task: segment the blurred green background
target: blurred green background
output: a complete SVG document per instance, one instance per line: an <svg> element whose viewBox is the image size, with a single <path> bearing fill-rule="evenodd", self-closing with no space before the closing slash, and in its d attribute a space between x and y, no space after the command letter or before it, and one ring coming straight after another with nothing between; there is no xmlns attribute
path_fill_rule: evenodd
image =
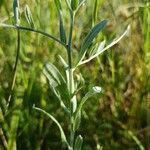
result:
<svg viewBox="0 0 150 150"><path fill-rule="evenodd" d="M104 39L109 43L116 37L124 32L129 23L131 26L131 31L124 39L112 48L104 53L95 60L79 68L78 73L82 74L85 80L85 86L80 93L79 97L83 95L92 86L97 85L103 87L103 93L89 100L84 108L82 121L78 133L84 137L83 150L99 150L101 145L104 150L144 150L150 150L150 42L150 4L148 0L97 0L97 5L95 0L87 0L76 15L75 26L73 36L74 58L76 58L81 42L92 26L94 24L104 19L108 19L109 23L103 32L96 38L95 42L100 42ZM13 143L17 145L17 150L60 150L64 148L60 140L60 134L53 122L46 117L32 109L33 104L49 112L56 117L69 137L68 124L68 119L66 115L59 106L59 102L51 91L45 78L42 72L45 63L50 61L64 71L61 63L58 58L59 54L66 58L66 51L56 43L40 35L24 31L21 31L21 49L18 66L16 83L11 102L7 115L3 115L5 111L7 101L10 91L13 69L16 53L16 40L17 35L16 30L4 28L0 27L0 129L3 129L6 140L12 139ZM20 0L21 12L21 25L28 26L25 20L24 9L25 4L29 5L32 12L36 28L52 34L57 37L59 36L59 28L57 11L53 0ZM12 9L12 0L0 0L0 22L4 22L9 24L13 24ZM61 1L64 3L63 10L66 30L68 31L69 25L68 12L64 0ZM0 144L0 150L4 149L2 136L0 132L1 137Z"/></svg>

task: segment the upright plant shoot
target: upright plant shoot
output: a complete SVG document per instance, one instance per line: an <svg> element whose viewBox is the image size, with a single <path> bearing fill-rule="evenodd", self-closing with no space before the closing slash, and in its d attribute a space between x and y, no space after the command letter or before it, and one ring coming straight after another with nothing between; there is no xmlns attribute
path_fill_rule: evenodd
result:
<svg viewBox="0 0 150 150"><path fill-rule="evenodd" d="M63 14L63 10L62 3L65 1L59 0L54 0L58 14L59 22L59 29L60 37L56 37L40 30L36 29L34 23L32 15L28 5L25 6L25 13L26 19L30 27L25 27L20 25L19 8L19 0L14 0L13 5L14 11L15 25L10 25L2 23L0 25L3 27L7 27L16 29L18 33L18 48L16 60L18 61L18 58L20 46L20 30L25 30L31 32L38 33L58 43L63 46L66 50L68 58L64 61L63 56L59 56L60 60L64 66L66 73L64 77L59 70L55 65L51 63L47 63L43 71L43 72L47 79L52 92L55 94L60 104L60 105L67 114L69 119L69 124L70 138L66 137L65 133L62 127L58 121L50 114L44 110L35 106L33 106L34 109L43 113L53 120L56 125L57 125L61 135L62 142L66 144L68 150L82 150L83 137L80 135L76 135L76 132L80 126L82 115L82 110L84 105L89 98L94 95L101 92L101 87L97 86L93 86L81 99L77 101L77 97L76 94L80 91L81 87L78 83L78 81L74 78L76 74L75 70L79 68L79 66L84 64L92 60L98 56L103 52L111 47L121 40L125 36L128 31L129 27L121 36L105 47L105 41L101 42L98 49L94 50L89 54L89 58L84 59L87 52L88 54L88 50L96 36L104 29L107 24L107 20L104 20L95 25L89 32L85 38L81 43L81 46L79 50L78 57L78 61L73 66L73 46L72 48L73 42L74 21L76 13L82 5L86 0L65 0L66 5L67 5L70 16L70 21L69 34L67 34L65 27Z"/></svg>

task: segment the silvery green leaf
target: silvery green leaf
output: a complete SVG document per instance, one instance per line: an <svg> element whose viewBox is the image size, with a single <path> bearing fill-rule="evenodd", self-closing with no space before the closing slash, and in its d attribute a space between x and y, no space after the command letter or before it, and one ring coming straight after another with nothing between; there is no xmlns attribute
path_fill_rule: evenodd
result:
<svg viewBox="0 0 150 150"><path fill-rule="evenodd" d="M59 55L59 58L65 69L65 70L68 69L68 65L64 59L63 59L61 55Z"/></svg>
<svg viewBox="0 0 150 150"><path fill-rule="evenodd" d="M130 29L130 24L125 31L120 37L113 40L109 45L104 48L97 51L97 53L96 53L90 57L86 60L82 61L79 62L76 67L80 65L84 64L90 61L98 56L102 53L116 44L125 36L129 33Z"/></svg>
<svg viewBox="0 0 150 150"><path fill-rule="evenodd" d="M74 122L73 128L74 132L77 131L81 123L81 110L79 110L79 111L75 117Z"/></svg>
<svg viewBox="0 0 150 150"><path fill-rule="evenodd" d="M46 115L51 119L54 121L52 122L56 122L55 123L58 127L60 131L61 137L62 142L66 143L68 147L69 145L66 138L65 134L61 126L57 120L50 114L44 110L40 108L33 106L34 109L45 114Z"/></svg>
<svg viewBox="0 0 150 150"><path fill-rule="evenodd" d="M79 105L79 109L83 107L84 104L87 100L89 98L95 94L100 93L102 89L100 88L102 87L96 86L94 87L92 87L92 88L82 99Z"/></svg>
<svg viewBox="0 0 150 150"><path fill-rule="evenodd" d="M47 71L45 67L43 71L43 72L46 77L48 80L50 85L54 88L58 86L58 84L56 80L54 78L48 71L48 69Z"/></svg>
<svg viewBox="0 0 150 150"><path fill-rule="evenodd" d="M19 25L20 23L20 19L19 6L19 0L14 0L13 3L13 11L16 25Z"/></svg>
<svg viewBox="0 0 150 150"><path fill-rule="evenodd" d="M45 67L45 68L54 81L58 83L56 84L61 84L63 81L65 84L65 80L62 75L56 67L51 63L47 63Z"/></svg>
<svg viewBox="0 0 150 150"><path fill-rule="evenodd" d="M0 22L0 27L8 28L12 28L16 29L17 28L13 25L11 25L3 23Z"/></svg>
<svg viewBox="0 0 150 150"><path fill-rule="evenodd" d="M78 107L76 112L75 117L76 118L82 110L82 108L86 101L91 97L96 94L100 93L102 89L100 88L102 87L96 86L94 87L82 98L80 103Z"/></svg>
<svg viewBox="0 0 150 150"><path fill-rule="evenodd" d="M83 137L80 135L78 136L77 137L75 141L74 150L81 150L83 141Z"/></svg>
<svg viewBox="0 0 150 150"><path fill-rule="evenodd" d="M107 22L107 20L104 20L102 21L93 27L84 40L81 46L81 48L79 54L79 62L82 61L82 60L84 57L87 51L87 50L92 43L93 40L102 29L106 26Z"/></svg>
<svg viewBox="0 0 150 150"><path fill-rule="evenodd" d="M76 89L82 87L85 83L85 81L81 73L77 74L76 75Z"/></svg>
<svg viewBox="0 0 150 150"><path fill-rule="evenodd" d="M58 99L60 103L60 104L65 111L67 110L68 111L66 106L63 101L64 99L67 102L69 98L68 90L67 87L66 82L62 75L59 71L53 64L49 63L47 63L43 71L44 75L45 75L49 82L50 87L52 91Z"/></svg>
<svg viewBox="0 0 150 150"><path fill-rule="evenodd" d="M77 108L77 100L76 95L74 95L71 100L71 109L72 113L76 113L75 112Z"/></svg>
<svg viewBox="0 0 150 150"><path fill-rule="evenodd" d="M97 52L96 50L95 54L101 52L105 46L106 42L105 40L101 42L98 47Z"/></svg>
<svg viewBox="0 0 150 150"><path fill-rule="evenodd" d="M103 49L105 45L106 41L105 40L101 42L98 46L96 45L97 46L93 48L89 53L89 57L93 56L94 55L102 50L103 50Z"/></svg>
<svg viewBox="0 0 150 150"><path fill-rule="evenodd" d="M25 16L28 23L33 29L35 25L34 26L34 22L33 19L32 14L28 5L26 5L25 8Z"/></svg>

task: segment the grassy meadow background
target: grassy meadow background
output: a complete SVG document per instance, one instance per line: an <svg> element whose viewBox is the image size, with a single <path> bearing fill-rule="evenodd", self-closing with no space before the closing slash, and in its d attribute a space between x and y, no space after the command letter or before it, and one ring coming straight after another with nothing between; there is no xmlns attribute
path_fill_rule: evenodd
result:
<svg viewBox="0 0 150 150"><path fill-rule="evenodd" d="M106 19L110 20L107 26L96 38L95 42L100 42L105 39L109 43L116 37L123 33L129 23L131 27L130 33L126 36L115 46L102 54L95 60L78 69L78 73L81 73L85 81L85 85L78 96L84 95L87 90L94 85L101 86L103 90L102 94L97 95L89 100L84 107L82 122L78 133L82 134L84 139L83 150L99 150L100 145L105 150L150 150L150 3L146 0L98 0L96 5L94 0L86 0L86 4L82 6L75 19L75 26L73 34L74 60L76 60L78 51L81 44L81 39L83 39L93 25L101 20ZM31 32L21 31L21 48L18 65L16 82L12 98L8 112L4 115L6 104L10 91L13 69L16 53L16 41L17 33L15 29L4 28L0 27L0 150L4 150L4 140L2 134L2 130L7 142L13 142L13 145L17 145L18 150L64 150L60 140L60 134L53 122L45 116L32 109L33 104L49 112L56 117L69 137L68 124L68 119L66 115L60 107L58 101L50 90L46 79L42 72L46 62L51 62L57 65L63 73L63 68L58 56L60 53L66 59L66 51L56 43L40 35ZM59 38L59 28L57 11L53 0L20 0L22 12L21 17L21 25L28 26L23 12L25 4L29 4L32 13L36 28L48 32ZM12 0L0 0L0 22L4 22L9 24L13 24L12 9ZM65 21L65 25L66 31L69 27L68 11L64 2L63 10Z"/></svg>

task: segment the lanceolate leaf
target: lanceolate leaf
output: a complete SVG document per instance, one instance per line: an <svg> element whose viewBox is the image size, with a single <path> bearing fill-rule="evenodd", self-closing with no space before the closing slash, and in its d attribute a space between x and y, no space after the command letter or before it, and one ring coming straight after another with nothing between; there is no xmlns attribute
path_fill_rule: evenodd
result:
<svg viewBox="0 0 150 150"><path fill-rule="evenodd" d="M105 46L106 41L105 40L103 41L97 46L96 45L96 49L95 47L94 49L90 51L89 56L90 57L94 55L103 49Z"/></svg>
<svg viewBox="0 0 150 150"><path fill-rule="evenodd" d="M66 43L66 35L63 23L63 18L62 11L62 7L61 2L62 4L61 0L53 0L55 1L55 5L56 5L59 16L59 24L60 36L60 40L64 43Z"/></svg>
<svg viewBox="0 0 150 150"><path fill-rule="evenodd" d="M48 72L49 74L56 83L57 81L57 84L61 84L62 82L65 83L65 80L59 71L53 64L49 63L47 63L45 67L45 68Z"/></svg>
<svg viewBox="0 0 150 150"><path fill-rule="evenodd" d="M75 143L74 150L81 150L83 141L83 137L81 135L77 136L77 137L75 141Z"/></svg>
<svg viewBox="0 0 150 150"><path fill-rule="evenodd" d="M128 25L127 29L125 31L120 37L115 39L107 46L102 49L100 47L95 54L90 57L86 60L82 61L82 60L78 63L76 67L80 65L84 64L90 61L98 56L102 53L116 44L126 35L129 33L130 29L130 25Z"/></svg>
<svg viewBox="0 0 150 150"><path fill-rule="evenodd" d="M13 9L15 21L16 25L19 25L20 24L20 20L19 7L19 0L14 0L13 3Z"/></svg>
<svg viewBox="0 0 150 150"><path fill-rule="evenodd" d="M87 50L92 43L93 40L102 29L106 26L107 20L104 20L102 21L93 27L92 29L88 34L84 40L81 46L80 52L79 55L79 61L80 61L84 58L85 54L87 51Z"/></svg>
<svg viewBox="0 0 150 150"><path fill-rule="evenodd" d="M45 75L49 82L50 87L52 91L58 99L62 108L67 112L68 112L68 110L63 100L65 100L67 102L69 98L68 90L67 87L66 82L62 75L59 71L53 64L49 63L47 64L46 65L43 71L44 75Z"/></svg>
<svg viewBox="0 0 150 150"><path fill-rule="evenodd" d="M74 118L74 123L73 128L74 132L77 131L81 123L81 111L80 109L76 115L75 120Z"/></svg>
<svg viewBox="0 0 150 150"><path fill-rule="evenodd" d="M55 122L55 123L58 127L60 131L61 135L61 139L63 143L64 141L67 145L68 146L69 145L67 141L66 137L62 128L58 121L51 115L44 110L40 108L33 106L34 109L45 114L46 115Z"/></svg>
<svg viewBox="0 0 150 150"><path fill-rule="evenodd" d="M82 110L82 108L85 103L89 98L95 94L102 92L101 91L101 87L97 86L96 86L92 88L82 99L77 109L75 116L75 120L79 120L77 118L79 117L80 113Z"/></svg>
<svg viewBox="0 0 150 150"><path fill-rule="evenodd" d="M59 12L59 16L60 30L60 40L64 43L66 43L66 35L64 27L63 20L62 11Z"/></svg>
<svg viewBox="0 0 150 150"><path fill-rule="evenodd" d="M79 105L79 109L81 109L82 108L84 104L87 100L88 99L95 94L102 92L101 91L101 87L97 86L96 86L92 88L82 99Z"/></svg>
<svg viewBox="0 0 150 150"><path fill-rule="evenodd" d="M104 46L105 48L106 41L105 40L101 42L98 47L97 52L96 50L95 54L98 53L103 50Z"/></svg>
<svg viewBox="0 0 150 150"><path fill-rule="evenodd" d="M28 5L26 5L25 8L25 16L28 23L33 29L34 27L34 23L33 19L32 14Z"/></svg>

